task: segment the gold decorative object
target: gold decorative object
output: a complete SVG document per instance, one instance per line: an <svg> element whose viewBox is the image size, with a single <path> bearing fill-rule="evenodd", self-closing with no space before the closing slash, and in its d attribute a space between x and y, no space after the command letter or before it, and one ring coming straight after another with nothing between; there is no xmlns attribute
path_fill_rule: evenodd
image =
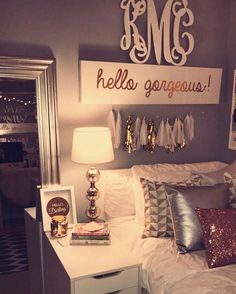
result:
<svg viewBox="0 0 236 294"><path fill-rule="evenodd" d="M128 116L127 120L126 121L126 126L125 137L125 141L124 146L126 151L129 153L133 152L135 150L134 137L134 132L133 123L131 117L132 116Z"/></svg>
<svg viewBox="0 0 236 294"><path fill-rule="evenodd" d="M156 132L154 122L153 120L149 120L148 124L148 128L147 129L148 133L147 137L148 139L147 146L147 150L152 153L154 151L156 144Z"/></svg>
<svg viewBox="0 0 236 294"><path fill-rule="evenodd" d="M54 237L59 237L57 238L63 237L67 235L68 223L66 216L62 215L56 215L52 217L50 225L51 225L51 236Z"/></svg>

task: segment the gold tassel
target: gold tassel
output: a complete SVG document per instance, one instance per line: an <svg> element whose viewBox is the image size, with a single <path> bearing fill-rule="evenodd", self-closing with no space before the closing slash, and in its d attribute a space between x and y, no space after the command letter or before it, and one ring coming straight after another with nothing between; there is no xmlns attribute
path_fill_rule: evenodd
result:
<svg viewBox="0 0 236 294"><path fill-rule="evenodd" d="M156 132L154 122L153 120L149 120L148 126L147 131L148 129L148 137L147 150L152 153L154 151L156 144Z"/></svg>
<svg viewBox="0 0 236 294"><path fill-rule="evenodd" d="M130 153L134 151L135 150L134 145L134 134L133 123L131 117L132 116L128 116L127 121L126 119L126 123L125 140L124 147L127 152Z"/></svg>

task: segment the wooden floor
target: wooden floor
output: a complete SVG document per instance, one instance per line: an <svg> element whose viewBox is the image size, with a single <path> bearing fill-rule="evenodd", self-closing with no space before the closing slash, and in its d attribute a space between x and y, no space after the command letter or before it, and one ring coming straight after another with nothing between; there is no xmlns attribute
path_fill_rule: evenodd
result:
<svg viewBox="0 0 236 294"><path fill-rule="evenodd" d="M4 275L0 275L0 293L3 294L30 294L29 285L29 272L27 271L23 271L23 272L8 274Z"/></svg>

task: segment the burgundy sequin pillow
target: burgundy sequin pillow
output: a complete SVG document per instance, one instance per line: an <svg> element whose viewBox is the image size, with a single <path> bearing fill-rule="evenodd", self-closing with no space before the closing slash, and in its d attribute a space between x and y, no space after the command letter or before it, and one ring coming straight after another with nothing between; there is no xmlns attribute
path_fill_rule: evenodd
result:
<svg viewBox="0 0 236 294"><path fill-rule="evenodd" d="M209 268L211 268L223 266L236 263L236 209L212 209L196 208L195 210L197 214L200 221L203 233L206 253L206 257Z"/></svg>

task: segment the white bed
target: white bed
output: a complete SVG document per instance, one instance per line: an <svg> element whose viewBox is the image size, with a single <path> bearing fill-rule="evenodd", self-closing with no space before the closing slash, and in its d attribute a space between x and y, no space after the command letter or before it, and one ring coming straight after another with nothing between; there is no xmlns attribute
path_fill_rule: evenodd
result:
<svg viewBox="0 0 236 294"><path fill-rule="evenodd" d="M134 192L132 197L130 190L130 180L134 175L129 168L125 170L103 171L102 174L103 179L101 184L102 194L100 202L104 207L104 217L109 221L112 233L117 237L124 242L127 247L136 254L138 259L142 262L142 287L151 294L208 294L212 293L227 294L231 294L236 293L236 265L230 265L209 269L208 265L205 258L205 250L194 251L190 253L182 255L177 252L174 238L141 238L144 226L137 214L137 210L141 209L137 203L138 199ZM192 171L192 166L188 165L160 165L162 175L165 168L169 174L176 173L176 168L180 173ZM204 172L224 168L225 164L217 162L198 166L194 165L194 172L198 169ZM150 170L145 174L146 166L143 171L143 166L140 166L136 169L139 170L143 176L147 177ZM125 205L127 197L136 198L127 200L127 208ZM153 173L150 177L156 177ZM119 216L119 211L122 212Z"/></svg>
<svg viewBox="0 0 236 294"><path fill-rule="evenodd" d="M209 269L205 260L205 253L203 250L183 255L178 254L173 239L157 238L148 238L144 239L140 238L143 228L137 222L134 217L123 217L110 220L111 229L114 235L125 242L126 246L132 250L142 262L142 287L148 290L150 294L207 294L231 294L236 293L236 265L230 265L213 269Z"/></svg>

